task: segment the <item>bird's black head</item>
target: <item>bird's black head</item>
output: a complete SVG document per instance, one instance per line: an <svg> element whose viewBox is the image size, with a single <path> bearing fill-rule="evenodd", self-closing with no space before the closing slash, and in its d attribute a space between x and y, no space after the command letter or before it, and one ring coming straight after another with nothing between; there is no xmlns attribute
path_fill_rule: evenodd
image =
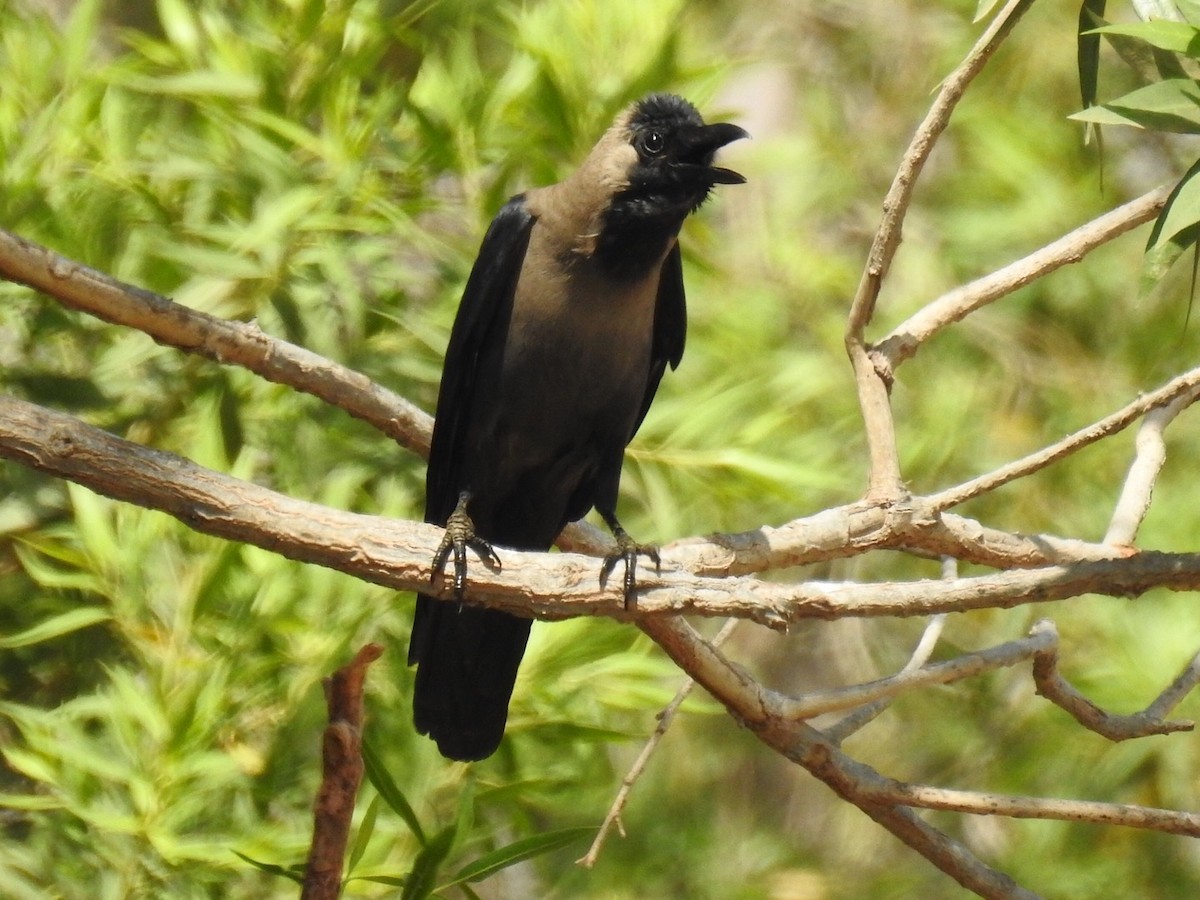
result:
<svg viewBox="0 0 1200 900"><path fill-rule="evenodd" d="M738 173L713 165L716 150L732 142L749 136L740 126L724 123L706 125L695 107L685 99L672 94L653 94L638 102L630 112L627 127L630 142L639 158L630 175L628 193L641 196L651 203L683 210L684 216L699 207L715 184L743 183L745 179Z"/></svg>
<svg viewBox="0 0 1200 900"><path fill-rule="evenodd" d="M677 95L655 93L640 100L617 121L621 137L633 150L622 186L614 194L605 215L599 250L612 261L635 272L644 260L654 257L678 232L684 219L705 201L714 185L743 183L745 179L736 172L712 164L717 150L732 142L749 136L743 128L727 123L705 124L695 106Z"/></svg>

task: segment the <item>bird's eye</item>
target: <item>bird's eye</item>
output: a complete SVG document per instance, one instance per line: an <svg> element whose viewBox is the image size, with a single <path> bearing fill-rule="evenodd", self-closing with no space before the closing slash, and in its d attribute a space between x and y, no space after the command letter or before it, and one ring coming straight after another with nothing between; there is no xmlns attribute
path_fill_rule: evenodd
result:
<svg viewBox="0 0 1200 900"><path fill-rule="evenodd" d="M661 153L665 146L665 139L662 133L656 130L652 130L644 133L641 139L641 145L644 152L648 155L654 156Z"/></svg>

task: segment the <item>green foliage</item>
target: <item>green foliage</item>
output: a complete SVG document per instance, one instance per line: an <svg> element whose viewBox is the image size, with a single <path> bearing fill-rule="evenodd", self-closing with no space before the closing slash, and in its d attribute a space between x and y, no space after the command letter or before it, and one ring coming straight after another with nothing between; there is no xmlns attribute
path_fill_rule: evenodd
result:
<svg viewBox="0 0 1200 900"><path fill-rule="evenodd" d="M1200 57L1200 6L1193 3L1165 3L1158 15L1187 17L1186 21L1155 17L1135 24L1093 26L1104 12L1104 3L1087 2L1080 13L1079 72L1085 108L1071 117L1093 125L1125 125L1156 131L1189 135L1200 134L1200 82L1194 74ZM1142 282L1146 294L1165 278L1173 265L1188 249L1195 249L1195 259L1200 261L1200 200L1195 182L1200 165L1198 160L1175 186L1156 222L1148 240ZM1100 106L1094 106L1099 65L1099 40L1103 35L1124 51L1129 66L1150 82Z"/></svg>
<svg viewBox="0 0 1200 900"><path fill-rule="evenodd" d="M636 535L655 540L771 524L858 496L863 486L862 436L840 332L884 188L934 86L973 39L968 17L989 3L903 4L869 17L815 5L627 0L605 3L342 0L159 1L136 27L120 27L85 0L59 25L15 2L0 7L0 224L74 258L214 314L241 319L351 366L431 409L450 320L485 223L509 194L567 172L621 106L650 89L675 89L755 130L755 144L729 150L751 183L724 193L683 232L691 324L685 361L665 384L626 462L622 517ZM191 533L180 524L4 464L0 477L0 895L290 897L309 836L324 710L319 681L369 639L389 647L370 678L368 780L360 799L346 896L469 896L481 878L499 895L628 897L947 896L946 879L759 746L703 697L690 702L625 813L628 840L611 842L595 871L570 865L679 678L629 627L582 620L535 627L501 752L481 765L448 765L410 726L411 675L403 663L412 601L334 573ZM424 465L340 412L244 373L175 352L0 282L0 386L125 436L306 499L384 516L418 516ZM919 491L971 476L1095 418L1175 371L1182 316L1168 297L1135 298L1138 247L1107 249L961 324L904 367L894 393L905 471ZM940 293L1029 251L1145 185L1119 169L1101 196L1093 161L1065 117L1075 109L1074 10L1037 8L970 93L925 175L879 309L885 329ZM1029 696L1027 673L1015 672L911 697L853 741L853 751L898 777L1033 793L1194 806L1195 755L1184 740L1146 742L1114 753ZM1133 607L1113 601L955 617L945 653L1012 637L1039 615L1056 616L1080 685L1113 708L1139 709L1189 655L1197 617L1187 598L1152 596ZM960 837L1037 890L1056 896L1176 896L1199 876L1186 848L1162 836L1005 822ZM786 638L745 629L730 650L775 686L799 689L876 676L901 664L917 628L914 622L802 627ZM967 510L1001 526L1099 537L1129 443L1096 449ZM1169 463L1143 536L1146 545L1192 549L1198 524L1188 467ZM934 576L924 563L887 557L821 567L798 578ZM1172 431L1172 461L1195 455L1198 436L1181 421ZM1167 149L1156 166L1185 171Z"/></svg>

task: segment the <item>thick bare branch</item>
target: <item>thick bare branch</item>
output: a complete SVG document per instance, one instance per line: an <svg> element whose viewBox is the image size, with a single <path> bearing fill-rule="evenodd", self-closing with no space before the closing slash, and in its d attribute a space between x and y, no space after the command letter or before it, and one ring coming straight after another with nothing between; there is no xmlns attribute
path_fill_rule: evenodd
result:
<svg viewBox="0 0 1200 900"><path fill-rule="evenodd" d="M324 682L329 721L323 736L322 751L322 780L314 807L314 829L305 871L301 900L335 900L340 895L342 874L354 807L364 770L362 757L363 695L367 667L383 653L383 647L369 643L361 649L352 660Z"/></svg>
<svg viewBox="0 0 1200 900"><path fill-rule="evenodd" d="M711 693L738 720L754 731L764 743L800 765L831 788L968 889L986 898L1033 898L1037 896L1021 888L1007 876L985 865L964 845L937 830L902 805L875 802L864 795L868 785L887 785L891 780L846 756L816 731L803 723L784 720L777 715L780 706L779 697L756 683L747 673L727 660L680 619L655 619L640 620L639 626L657 642L680 667Z"/></svg>
<svg viewBox="0 0 1200 900"><path fill-rule="evenodd" d="M1200 555L1126 551L1121 557L967 578L878 584L813 582L783 583L746 577L709 578L683 570L668 553L662 574L643 574L636 612L626 611L619 588L600 589L595 559L567 553L552 555L505 550L503 571L473 566L467 598L499 609L547 618L600 614L623 620L641 614L692 614L749 619L776 629L804 619L924 615L981 608L1002 608L1092 593L1133 596L1157 586L1186 591L1200 588ZM443 534L437 527L351 513L297 500L207 469L179 457L121 440L66 416L11 398L0 397L0 456L70 480L110 497L169 513L197 531L253 544L294 559L319 564L398 590L428 590L429 564Z"/></svg>
<svg viewBox="0 0 1200 900"><path fill-rule="evenodd" d="M252 324L226 320L194 310L152 292L126 284L0 228L0 276L42 291L65 305L112 323L140 330L159 343L223 363L241 366L264 378L313 395L369 423L394 440L423 457L428 455L432 418L411 403L360 374L305 349L267 335Z"/></svg>

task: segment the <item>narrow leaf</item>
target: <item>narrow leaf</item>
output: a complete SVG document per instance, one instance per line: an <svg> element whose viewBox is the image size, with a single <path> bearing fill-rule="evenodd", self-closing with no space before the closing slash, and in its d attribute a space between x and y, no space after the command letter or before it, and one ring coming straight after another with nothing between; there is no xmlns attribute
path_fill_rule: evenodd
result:
<svg viewBox="0 0 1200 900"><path fill-rule="evenodd" d="M401 900L423 900L433 892L439 870L452 846L457 830L455 825L451 825L434 836L419 853L409 874L405 879Z"/></svg>
<svg viewBox="0 0 1200 900"><path fill-rule="evenodd" d="M11 649L40 643L111 619L112 615L107 611L92 607L86 607L69 611L44 621L20 633L6 636L0 636L0 649Z"/></svg>
<svg viewBox="0 0 1200 900"><path fill-rule="evenodd" d="M370 839L373 834L381 797L377 795L371 802L356 833L348 855L346 871L351 872L363 856Z"/></svg>
<svg viewBox="0 0 1200 900"><path fill-rule="evenodd" d="M1200 176L1200 159L1193 164L1176 185L1169 196L1153 227L1147 243L1147 253L1165 241L1173 239L1182 232L1200 224Z"/></svg>
<svg viewBox="0 0 1200 900"><path fill-rule="evenodd" d="M458 871L452 881L441 886L439 890L463 883L480 881L512 865L560 849L585 838L593 837L596 832L596 826L580 826L543 833L519 840L486 854Z"/></svg>
<svg viewBox="0 0 1200 900"><path fill-rule="evenodd" d="M247 863L265 873L289 879L297 883L303 883L303 874L292 867L286 867L260 861L234 850L234 854Z"/></svg>
<svg viewBox="0 0 1200 900"><path fill-rule="evenodd" d="M1159 283L1175 262L1187 249L1195 244L1200 233L1200 159L1188 171L1172 191L1151 231L1144 256L1141 283L1141 292L1144 296Z"/></svg>
<svg viewBox="0 0 1200 900"><path fill-rule="evenodd" d="M1181 22L1161 20L1153 21L1118 25L1106 24L1092 29L1088 34L1103 35L1118 35L1137 39L1159 49L1194 57L1200 54L1200 28Z"/></svg>
<svg viewBox="0 0 1200 900"><path fill-rule="evenodd" d="M422 846L426 846L429 842L415 812L398 786L387 771L370 740L364 739L362 749L365 771L369 781L391 809L401 816Z"/></svg>
<svg viewBox="0 0 1200 900"><path fill-rule="evenodd" d="M1106 107L1152 130L1191 134L1200 133L1200 84L1190 79L1173 78L1151 84L1133 91L1105 104Z"/></svg>
<svg viewBox="0 0 1200 900"><path fill-rule="evenodd" d="M1094 104L1096 100L1098 76L1100 37L1094 30L1097 23L1101 22L1105 9L1105 0L1085 0L1080 9L1078 24L1077 47L1077 61L1082 101L1085 108Z"/></svg>
<svg viewBox="0 0 1200 900"><path fill-rule="evenodd" d="M979 0L975 13L972 19L973 23L978 23L989 15L1000 1L998 0Z"/></svg>

